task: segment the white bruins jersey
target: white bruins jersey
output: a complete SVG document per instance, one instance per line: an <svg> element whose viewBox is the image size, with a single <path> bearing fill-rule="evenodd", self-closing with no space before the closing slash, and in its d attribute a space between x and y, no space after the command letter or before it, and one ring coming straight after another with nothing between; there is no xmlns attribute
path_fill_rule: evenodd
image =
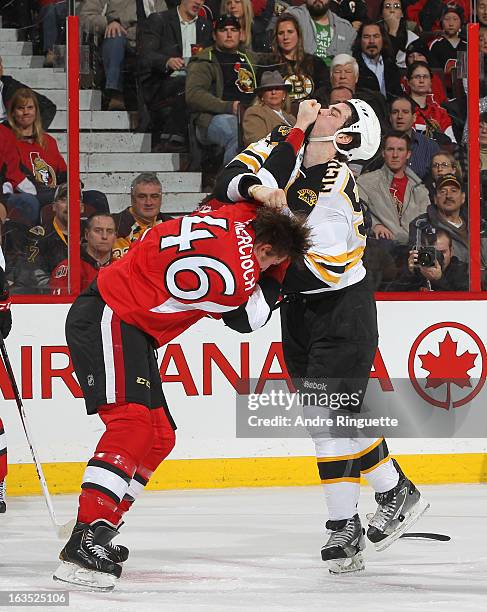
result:
<svg viewBox="0 0 487 612"><path fill-rule="evenodd" d="M241 200L243 196L239 189L245 176L257 176L263 185L286 189L288 206L293 213L305 215L311 231L312 246L305 258L305 269L291 265L285 280L285 292L314 293L338 290L357 283L365 277L366 272L362 261L366 240L363 215L355 180L347 165L334 159L325 164L316 165L308 169L302 166L304 147L296 155L290 144L282 141L291 129L286 126L280 126L264 139L251 145L236 157L224 170L222 178L227 193L217 195L231 201Z"/></svg>

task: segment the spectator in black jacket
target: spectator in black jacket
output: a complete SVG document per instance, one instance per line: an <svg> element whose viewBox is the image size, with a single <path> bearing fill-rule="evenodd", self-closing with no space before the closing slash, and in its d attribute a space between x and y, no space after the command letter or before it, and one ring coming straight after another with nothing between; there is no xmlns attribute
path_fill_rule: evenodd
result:
<svg viewBox="0 0 487 612"><path fill-rule="evenodd" d="M170 152L180 152L185 150L187 117L184 95L186 76L186 67L190 58L202 48L210 45L212 41L212 27L208 20L198 16L198 12L203 7L204 0L182 0L178 7L150 15L139 30L139 76L145 101L151 114L154 150Z"/></svg>
<svg viewBox="0 0 487 612"><path fill-rule="evenodd" d="M402 94L399 72L393 56L394 54L389 38L382 25L375 23L365 23L361 26L354 44L353 54L359 64L359 73L358 88L380 91L383 96L389 100Z"/></svg>
<svg viewBox="0 0 487 612"><path fill-rule="evenodd" d="M468 265L457 258L454 254L454 249L451 235L443 229L438 229L435 235L434 247L436 251L434 265L430 266L419 265L418 258L418 251L415 247L410 251L408 261L408 271L387 288L388 290L403 291L468 291Z"/></svg>
<svg viewBox="0 0 487 612"><path fill-rule="evenodd" d="M10 101L17 90L28 86L18 81L12 77L4 74L4 69L1 56L0 57L0 122L5 121L7 116L7 112ZM39 104L43 130L47 130L53 120L56 113L56 105L43 95L37 93L37 97Z"/></svg>

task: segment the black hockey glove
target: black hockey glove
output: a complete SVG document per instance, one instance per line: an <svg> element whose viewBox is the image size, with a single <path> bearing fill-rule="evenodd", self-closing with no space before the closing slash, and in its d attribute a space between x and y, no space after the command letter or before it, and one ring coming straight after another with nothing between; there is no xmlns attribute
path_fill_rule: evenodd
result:
<svg viewBox="0 0 487 612"><path fill-rule="evenodd" d="M5 338L9 335L12 325L12 319L10 307L11 303L10 298L8 291L0 295L0 332L3 338Z"/></svg>

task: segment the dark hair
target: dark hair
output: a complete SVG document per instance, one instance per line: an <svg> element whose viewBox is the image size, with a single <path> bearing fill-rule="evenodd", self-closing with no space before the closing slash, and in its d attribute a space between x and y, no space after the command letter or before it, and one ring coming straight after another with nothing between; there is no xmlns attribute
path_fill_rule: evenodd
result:
<svg viewBox="0 0 487 612"><path fill-rule="evenodd" d="M279 256L288 256L292 261L297 262L301 261L305 254L309 249L311 245L309 228L305 226L304 221L296 216L291 216L275 210L263 206L258 208L256 218L252 222L252 226L255 232L255 238L254 243L271 244L273 253Z"/></svg>
<svg viewBox="0 0 487 612"><path fill-rule="evenodd" d="M441 237L446 237L448 241L449 247L451 250L452 246L452 238L451 233L444 229L436 229L435 234L435 242Z"/></svg>
<svg viewBox="0 0 487 612"><path fill-rule="evenodd" d="M382 22L379 22L371 20L366 20L362 22L362 23L358 31L357 36L353 45L352 49L352 53L354 57L359 57L361 53L361 40L363 29L367 26L377 26L381 33L383 42L382 49L382 55L385 57L392 58L395 56L392 44L389 36Z"/></svg>
<svg viewBox="0 0 487 612"><path fill-rule="evenodd" d="M479 119L481 123L482 122L487 123L487 111L480 113Z"/></svg>
<svg viewBox="0 0 487 612"><path fill-rule="evenodd" d="M383 140L383 147L385 147L386 142L388 138L396 138L401 139L405 141L407 146L407 150L410 151L412 147L411 140L411 139L407 133L396 130L390 130L384 135Z"/></svg>
<svg viewBox="0 0 487 612"><path fill-rule="evenodd" d="M429 73L431 78L433 77L433 73L431 68L430 67L426 62L422 61L415 61L407 67L406 72L406 77L408 81L410 80L413 75L414 71L419 67L422 67L428 70Z"/></svg>
<svg viewBox="0 0 487 612"><path fill-rule="evenodd" d="M114 226L116 226L114 217L109 213L101 212L94 212L87 218L85 224L85 228L84 226L85 231L89 231L93 222L94 219L99 217L103 217L110 218L114 222Z"/></svg>
<svg viewBox="0 0 487 612"><path fill-rule="evenodd" d="M410 105L412 114L416 113L416 108L417 104L416 103L413 99L408 96L404 95L395 97L390 103L389 106L389 114L393 113L392 112L392 108L395 102L400 100L404 100L408 102Z"/></svg>
<svg viewBox="0 0 487 612"><path fill-rule="evenodd" d="M344 85L339 85L330 89L329 93L329 97L333 91L344 89L348 90L352 95L353 98L354 94L354 93L348 86Z"/></svg>
<svg viewBox="0 0 487 612"><path fill-rule="evenodd" d="M285 72L289 75L295 74L300 75L313 75L313 56L305 53L302 29L298 20L293 14L285 12L277 17L272 34L272 48L274 52L284 66ZM295 64L292 68L288 60L285 58L278 45L277 38L277 32L280 24L284 22L291 22L297 31L298 39Z"/></svg>

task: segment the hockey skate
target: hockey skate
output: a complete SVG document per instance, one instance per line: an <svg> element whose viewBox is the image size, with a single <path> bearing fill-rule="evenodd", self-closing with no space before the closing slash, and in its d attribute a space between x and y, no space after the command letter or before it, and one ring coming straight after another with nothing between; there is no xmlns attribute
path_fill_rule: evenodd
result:
<svg viewBox="0 0 487 612"><path fill-rule="evenodd" d="M5 513L6 511L6 484L4 480L0 482L0 513Z"/></svg>
<svg viewBox="0 0 487 612"><path fill-rule="evenodd" d="M105 523L93 526L82 523L77 523L69 540L59 555L62 562L53 575L54 580L65 582L94 591L112 591L122 571L122 566L110 558L107 551L100 541L110 541L110 535L107 535L106 530L117 531Z"/></svg>
<svg viewBox="0 0 487 612"><path fill-rule="evenodd" d="M115 545L110 541L119 534L119 529L102 520L92 523L91 528L96 532L98 527L103 527L106 529L98 529L97 538L97 544L103 546L109 559L115 563L123 563L129 558L129 549L122 545Z"/></svg>
<svg viewBox="0 0 487 612"><path fill-rule="evenodd" d="M358 513L353 518L337 521L327 521L326 527L330 536L327 542L322 548L321 553L322 559L328 563L329 573L336 574L349 573L359 571L365 568L361 552L365 547L364 531L361 524Z"/></svg>
<svg viewBox="0 0 487 612"><path fill-rule="evenodd" d="M404 474L396 461L392 459L399 474L399 480L397 485L389 491L375 494L375 499L379 505L374 515L368 516L369 522L367 533L368 539L373 542L376 550L381 551L385 550L413 525L425 512L429 508L430 504L424 500L415 486Z"/></svg>

